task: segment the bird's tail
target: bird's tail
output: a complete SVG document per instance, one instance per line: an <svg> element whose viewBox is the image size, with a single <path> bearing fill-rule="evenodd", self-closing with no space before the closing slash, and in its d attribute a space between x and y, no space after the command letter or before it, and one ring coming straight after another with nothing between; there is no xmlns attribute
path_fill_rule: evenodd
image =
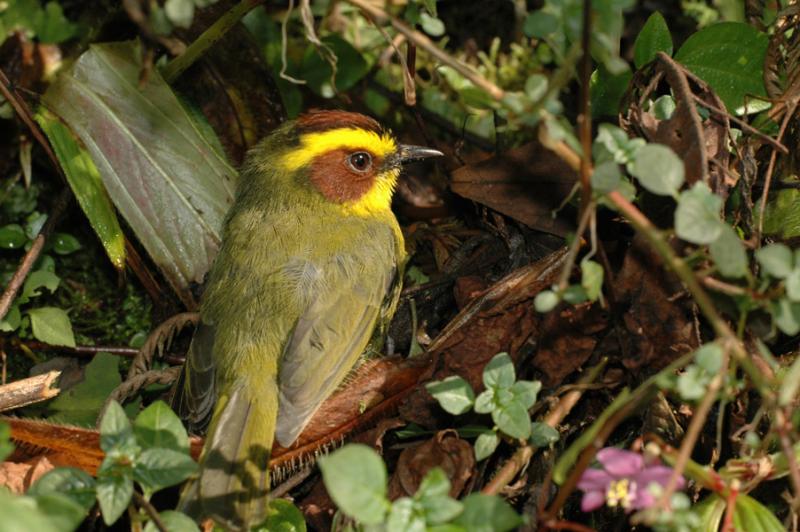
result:
<svg viewBox="0 0 800 532"><path fill-rule="evenodd" d="M245 386L238 386L220 397L216 406L200 459L200 471L198 477L186 485L182 493L178 509L199 520L209 517L229 528L246 530L264 520L267 514L269 485L269 470L268 465L274 434L278 406L272 398L277 398L277 391L262 389L257 396L251 395Z"/></svg>

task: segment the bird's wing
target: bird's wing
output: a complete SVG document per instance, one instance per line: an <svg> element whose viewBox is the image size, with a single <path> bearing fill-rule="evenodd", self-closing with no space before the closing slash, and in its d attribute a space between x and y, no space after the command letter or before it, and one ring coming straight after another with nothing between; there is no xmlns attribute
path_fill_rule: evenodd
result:
<svg viewBox="0 0 800 532"><path fill-rule="evenodd" d="M216 399L215 366L213 351L215 332L215 325L201 321L194 334L179 381L176 385L173 402L173 407L187 424L190 432L195 433L203 432L209 423Z"/></svg>
<svg viewBox="0 0 800 532"><path fill-rule="evenodd" d="M355 364L370 340L386 296L396 274L396 267L391 263L365 274L356 276L338 275L341 281L335 290L314 300L300 317L286 347L279 366L279 411L276 429L276 439L284 447L291 445L303 429L322 402L335 390Z"/></svg>

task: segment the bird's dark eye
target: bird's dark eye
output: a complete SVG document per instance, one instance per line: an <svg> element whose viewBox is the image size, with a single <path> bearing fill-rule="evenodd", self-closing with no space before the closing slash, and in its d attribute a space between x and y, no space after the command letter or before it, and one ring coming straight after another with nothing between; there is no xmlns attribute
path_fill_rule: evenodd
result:
<svg viewBox="0 0 800 532"><path fill-rule="evenodd" d="M348 157L347 161L350 167L354 170L358 172L365 172L371 168L372 164L372 158L370 154L366 152L357 152L352 154Z"/></svg>

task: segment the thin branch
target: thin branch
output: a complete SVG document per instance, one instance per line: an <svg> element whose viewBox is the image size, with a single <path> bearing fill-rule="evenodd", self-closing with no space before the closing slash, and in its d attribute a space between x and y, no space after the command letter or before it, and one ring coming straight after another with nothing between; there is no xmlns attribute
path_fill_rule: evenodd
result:
<svg viewBox="0 0 800 532"><path fill-rule="evenodd" d="M34 239L29 249L25 254L11 280L0 297L0 320L7 315L12 303L42 251L47 237L52 233L56 225L60 220L71 200L72 194L70 188L65 188L60 194L42 229Z"/></svg>
<svg viewBox="0 0 800 532"><path fill-rule="evenodd" d="M367 14L377 22L389 22L394 29L405 36L409 42L426 51L438 61L454 69L479 88L487 93L496 100L501 100L505 94L504 90L481 75L465 63L453 57L439 47L424 34L413 29L398 19L392 16L376 5L365 0L345 0Z"/></svg>
<svg viewBox="0 0 800 532"><path fill-rule="evenodd" d="M514 479L521 470L526 467L538 447L531 445L524 445L517 450L485 487L480 491L484 494L490 495L497 494ZM554 429L564 420L583 395L583 389L576 389L567 393L554 405L545 417L543 422ZM595 381L608 362L607 358L589 370L583 378L579 381L578 385L587 385Z"/></svg>
<svg viewBox="0 0 800 532"><path fill-rule="evenodd" d="M769 191L777 155L777 150L773 148L770 158L765 178L763 191L762 191L756 237L756 246L760 247L761 240L763 233L763 223ZM797 102L793 101L790 106L785 115L777 137L777 141L781 140L792 117L797 108Z"/></svg>
<svg viewBox="0 0 800 532"><path fill-rule="evenodd" d="M172 83L186 70L191 66L212 46L224 37L231 28L253 9L264 2L264 0L240 0L242 1L223 15L207 29L181 54L171 61L160 71L167 83Z"/></svg>
<svg viewBox="0 0 800 532"><path fill-rule="evenodd" d="M162 520L154 506L138 492L134 489L133 493L133 497L140 508L144 509L157 529L161 532L169 532L165 524Z"/></svg>

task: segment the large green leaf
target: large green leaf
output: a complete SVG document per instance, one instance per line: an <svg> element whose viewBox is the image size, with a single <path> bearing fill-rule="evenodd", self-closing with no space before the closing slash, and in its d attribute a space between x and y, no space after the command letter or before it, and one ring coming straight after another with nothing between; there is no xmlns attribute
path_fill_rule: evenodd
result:
<svg viewBox="0 0 800 532"><path fill-rule="evenodd" d="M177 290L185 289L191 281L201 282L218 249L223 216L232 201L236 172L214 147L216 141L209 139L207 130L198 126L176 96L155 70L150 71L147 83L140 84L141 50L136 41L91 46L50 88L42 99L46 107L64 121L86 147L112 200L151 256Z"/></svg>
<svg viewBox="0 0 800 532"><path fill-rule="evenodd" d="M699 31L690 36L675 55L675 59L709 84L717 93L732 113L744 106L746 96L766 96L763 79L764 62L769 39L767 35L744 23L726 22L710 26ZM753 110L753 102L750 100L749 110Z"/></svg>
<svg viewBox="0 0 800 532"><path fill-rule="evenodd" d="M100 177L98 170L87 151L78 143L70 130L55 115L43 108L36 116L37 121L47 136L66 176L69 184L78 202L104 247L113 265L118 269L123 269L125 262L125 241L116 214Z"/></svg>

